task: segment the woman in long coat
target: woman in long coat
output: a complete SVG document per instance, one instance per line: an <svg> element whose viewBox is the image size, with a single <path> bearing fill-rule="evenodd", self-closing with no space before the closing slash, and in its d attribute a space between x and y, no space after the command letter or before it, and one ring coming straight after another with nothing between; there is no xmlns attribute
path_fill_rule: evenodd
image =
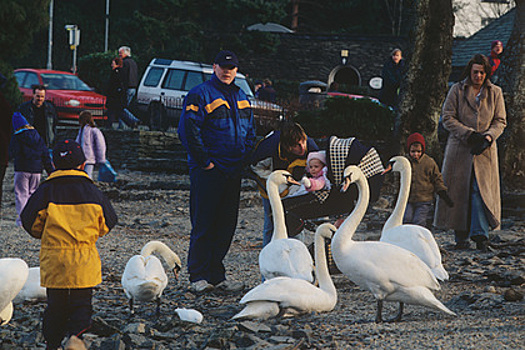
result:
<svg viewBox="0 0 525 350"><path fill-rule="evenodd" d="M444 104L442 112L443 124L449 133L442 170L443 177L455 206L451 208L446 205L443 200L438 200L434 225L455 230L456 249L465 249L469 247L469 237L476 242L476 247L483 251L487 249L489 228L496 229L500 226L501 210L500 187L496 139L502 134L506 125L506 112L501 88L491 83L489 79L491 68L487 58L479 53L471 59L465 71L467 77L451 87Z"/></svg>

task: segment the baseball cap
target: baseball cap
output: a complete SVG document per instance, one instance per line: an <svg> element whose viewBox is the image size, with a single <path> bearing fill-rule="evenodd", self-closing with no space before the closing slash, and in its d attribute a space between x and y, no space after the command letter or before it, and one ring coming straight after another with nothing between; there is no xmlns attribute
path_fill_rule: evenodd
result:
<svg viewBox="0 0 525 350"><path fill-rule="evenodd" d="M219 52L215 58L214 63L217 64L222 67L225 66L237 67L239 66L239 62L237 56L232 51L226 50L224 50Z"/></svg>
<svg viewBox="0 0 525 350"><path fill-rule="evenodd" d="M66 139L68 140L61 141L57 143L53 150L53 162L56 169L63 170L75 169L80 165L84 163L86 159L83 151L81 147L78 143L70 139Z"/></svg>

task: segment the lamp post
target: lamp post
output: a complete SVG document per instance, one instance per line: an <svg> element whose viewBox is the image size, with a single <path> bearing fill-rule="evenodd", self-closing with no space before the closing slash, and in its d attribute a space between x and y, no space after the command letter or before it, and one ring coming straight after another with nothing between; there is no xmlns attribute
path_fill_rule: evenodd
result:
<svg viewBox="0 0 525 350"><path fill-rule="evenodd" d="M54 0L50 0L49 11L49 19L48 40L48 52L47 69L51 70L52 68L52 55L53 35L53 16Z"/></svg>
<svg viewBox="0 0 525 350"><path fill-rule="evenodd" d="M104 52L107 52L108 50L109 36L109 22L110 4L110 0L106 0L106 6L105 25L105 41Z"/></svg>

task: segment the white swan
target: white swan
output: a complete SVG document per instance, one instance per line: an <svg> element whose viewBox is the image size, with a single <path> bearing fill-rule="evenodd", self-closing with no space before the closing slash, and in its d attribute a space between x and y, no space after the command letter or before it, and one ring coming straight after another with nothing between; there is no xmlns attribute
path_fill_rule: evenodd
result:
<svg viewBox="0 0 525 350"><path fill-rule="evenodd" d="M142 301L148 301L157 300L157 316L160 312L160 299L164 290L168 284L168 279L161 262L158 258L151 254L155 252L159 253L163 258L167 264L173 271L177 280L178 274L181 268L181 261L177 254L172 251L168 246L159 241L149 241L142 249L140 255L133 256L128 262L123 273L121 281L124 291L130 302L130 313L134 314L133 304L135 300Z"/></svg>
<svg viewBox="0 0 525 350"><path fill-rule="evenodd" d="M417 225L407 224L403 225L402 222L409 196L412 172L410 163L404 156L396 156L391 159L392 171L400 172L400 186L399 193L394 210L384 225L381 236L380 241L390 243L399 246L412 252L428 265L436 278L442 281L448 280L449 276L442 264L441 253L432 233L427 228Z"/></svg>
<svg viewBox="0 0 525 350"><path fill-rule="evenodd" d="M0 260L0 325L6 325L10 320L13 313L13 309L12 300L15 298L22 288L28 276L28 267L25 261L15 258L4 258Z"/></svg>
<svg viewBox="0 0 525 350"><path fill-rule="evenodd" d="M268 280L249 291L240 301L241 304L246 304L245 308L231 319L265 319L279 315L288 316L311 312L321 312L330 311L335 307L337 300L337 292L328 270L325 248L325 239L331 238L336 229L332 224L325 223L318 227L315 234L315 248L316 274L319 284L319 288L302 279L286 277L278 277Z"/></svg>
<svg viewBox="0 0 525 350"><path fill-rule="evenodd" d="M284 211L279 192L279 186L285 184L297 184L289 172L282 170L275 170L269 177L267 181L267 190L272 210L273 223L274 229L271 241L262 249L259 255L259 264L261 274L265 280L281 276L285 276L302 279L313 283L313 260L304 243L297 239L288 238L285 221Z"/></svg>
<svg viewBox="0 0 525 350"><path fill-rule="evenodd" d="M15 303L21 303L25 301L44 301L47 299L46 288L42 287L40 281L40 267L33 267L29 268L28 275L27 279L23 287L13 301Z"/></svg>
<svg viewBox="0 0 525 350"><path fill-rule="evenodd" d="M344 171L346 185L356 182L359 193L359 199L353 211L336 232L331 245L333 258L339 270L360 287L371 292L377 300L378 307L377 311L376 322L382 322L382 306L383 300L392 301L398 301L400 305L399 312L395 320L400 320L403 312L403 303L416 304L425 306L443 311L451 315L456 315L436 299L432 292L440 289L439 284L426 264L414 254L402 248L388 243L375 241L353 241L352 238L358 225L364 216L368 206L369 198L369 189L367 181L360 169L355 166L348 166Z"/></svg>

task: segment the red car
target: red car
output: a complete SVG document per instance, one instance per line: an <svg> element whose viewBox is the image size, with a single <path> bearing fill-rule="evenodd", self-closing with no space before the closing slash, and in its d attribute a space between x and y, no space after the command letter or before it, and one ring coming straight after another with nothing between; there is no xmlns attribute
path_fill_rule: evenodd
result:
<svg viewBox="0 0 525 350"><path fill-rule="evenodd" d="M35 69L26 68L14 70L14 75L17 79L20 90L22 92L24 101L32 99L33 92L32 87L35 85L42 85L46 86L46 100L52 102L56 108L59 120L59 124L78 125L78 117L81 111L86 110L90 111L95 119L100 123L107 119L105 105L106 101L106 97L95 92L85 83L75 75L69 72L41 69Z"/></svg>

